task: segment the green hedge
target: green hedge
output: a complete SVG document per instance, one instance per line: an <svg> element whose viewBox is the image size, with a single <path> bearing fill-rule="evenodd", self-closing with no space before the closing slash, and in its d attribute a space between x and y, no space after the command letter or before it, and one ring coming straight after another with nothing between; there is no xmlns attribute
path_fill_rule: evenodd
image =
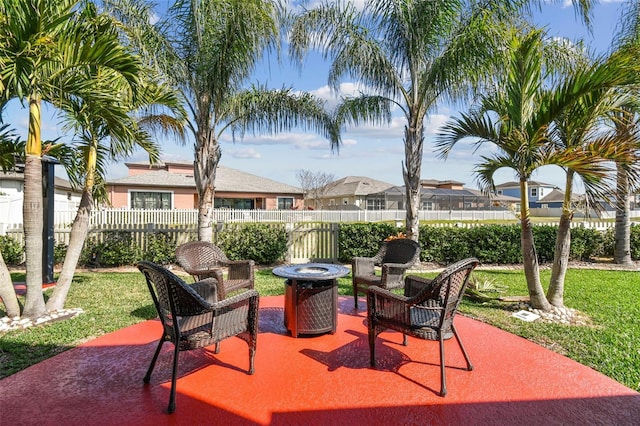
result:
<svg viewBox="0 0 640 426"><path fill-rule="evenodd" d="M421 245L421 260L425 262L435 262L445 264L470 256L477 257L482 263L513 264L522 262L520 233L521 229L520 225L486 225L469 228L457 227L442 227L430 225L421 225L419 241ZM385 238L398 233L397 228L387 224L363 223L341 224L339 240L341 262L350 262L353 256L372 256ZM592 229L576 227L571 230L571 239L570 260L587 261L597 256L613 256L613 230L602 232ZM533 230L536 249L540 262L552 262L554 253L557 230L555 225L534 226ZM631 232L632 259L640 260L640 225L632 225Z"/></svg>
<svg viewBox="0 0 640 426"><path fill-rule="evenodd" d="M287 251L287 236L284 224L246 223L241 224L226 224L224 230L219 233L216 238L216 243L231 260L253 259L257 264L271 264L284 259Z"/></svg>
<svg viewBox="0 0 640 426"><path fill-rule="evenodd" d="M486 225L469 228L422 225L420 229L421 261L448 264L464 257L475 256L483 263L502 264L522 263L520 243L520 225ZM106 231L103 242L91 238L87 240L79 264L94 266L110 266L131 265L144 258L159 263L166 264L175 263L176 233L158 232L147 237L145 253L138 246L131 232ZM284 259L287 251L287 235L284 224L244 223L225 225L225 229L217 235L217 243L231 260L254 259L258 264L269 265ZM405 231L389 223L352 223L339 225L339 262L348 263L356 256L373 256L386 238ZM614 229L601 232L591 229L578 227L572 229L570 259L586 261L600 256L613 257ZM534 236L539 262L551 262L553 258L557 228L553 226L534 226ZM6 265L19 265L23 261L24 247L9 236L0 236L0 248ZM640 223L631 226L631 255L633 260L640 260ZM66 250L65 245L57 244L55 248L56 262L61 262Z"/></svg>

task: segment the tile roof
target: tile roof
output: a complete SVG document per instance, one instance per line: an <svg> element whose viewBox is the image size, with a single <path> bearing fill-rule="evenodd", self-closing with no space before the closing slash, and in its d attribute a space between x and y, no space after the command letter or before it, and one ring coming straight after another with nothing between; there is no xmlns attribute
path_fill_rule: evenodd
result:
<svg viewBox="0 0 640 426"><path fill-rule="evenodd" d="M360 176L348 176L337 180L327 185L327 190L323 193L322 198L338 197L343 196L365 196L371 194L378 193L395 186L391 184L366 177Z"/></svg>
<svg viewBox="0 0 640 426"><path fill-rule="evenodd" d="M286 184L223 166L218 166L215 183L215 191L234 192L286 193L291 194L302 194L303 190L297 187ZM107 185L128 186L176 187L195 188L195 182L193 174L172 173L165 170L157 170L141 174L134 175L108 181Z"/></svg>

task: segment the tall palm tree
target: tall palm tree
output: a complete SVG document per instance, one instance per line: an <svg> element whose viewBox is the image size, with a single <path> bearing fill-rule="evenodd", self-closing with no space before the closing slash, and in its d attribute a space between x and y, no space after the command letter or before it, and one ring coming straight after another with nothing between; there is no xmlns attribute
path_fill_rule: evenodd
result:
<svg viewBox="0 0 640 426"><path fill-rule="evenodd" d="M420 180L427 114L434 112L439 104L469 98L492 72L502 47L502 23L518 19L523 7L542 2L523 0L369 0L360 11L351 1L328 2L302 13L296 20L290 36L290 52L300 63L311 48L319 48L325 57L333 60L329 75L329 84L336 92L344 78L355 78L364 88L364 93L358 96L343 99L336 113L341 126L369 123L383 124L391 119L391 108L398 108L406 121L404 128L404 160L402 164L402 173L405 186L407 236L417 241L419 237ZM592 0L583 0L573 5L586 21Z"/></svg>
<svg viewBox="0 0 640 426"><path fill-rule="evenodd" d="M90 83L86 81L78 82L74 76L77 71L88 67L109 68L123 76L131 85L135 85L140 67L134 57L125 50L109 24L104 22L94 26L90 19L92 13L84 13L93 6L89 1L67 0L52 1L46 0L5 0L0 5L0 82L2 102L15 98L29 105L29 125L25 151L25 181L23 214L26 260L26 296L23 316L34 318L43 315L46 311L42 289L42 220L43 212L42 189L41 108L42 101L54 102L64 93L87 94Z"/></svg>
<svg viewBox="0 0 640 426"><path fill-rule="evenodd" d="M97 83L104 87L100 92L107 93L113 91L111 99L102 96L97 99L72 97L64 100L60 105L66 117L66 129L71 131L76 135L75 146L77 155L74 162L63 162L71 181L82 185L82 196L78 211L72 225L68 247L62 268L55 287L46 305L48 310L62 309L75 272L88 231L90 214L95 200L108 201L104 186L106 171L105 164L107 160L119 160L131 154L136 146L141 148L148 153L152 164L159 159L159 149L146 129L158 127L162 131L172 130L181 133L184 114L179 102L169 86L158 86L152 83L155 76L150 73L141 73L139 90L135 97L119 74L103 70ZM89 75L85 77L93 79L97 76Z"/></svg>
<svg viewBox="0 0 640 426"><path fill-rule="evenodd" d="M106 5L125 23L130 35L137 38L137 49L161 74L166 82L179 90L190 116L187 126L194 141L194 175L198 197L198 236L200 240L211 241L213 234L212 221L216 171L221 157L220 138L227 132L242 135L245 131L274 133L300 126L320 132L336 145L341 141L331 116L324 110L324 103L307 93L298 94L286 88L276 90L257 85L248 86L247 82L264 52L279 47L280 28L284 16L278 2L267 0L176 0L156 23L151 18L156 15L151 4L143 0L108 0Z"/></svg>
<svg viewBox="0 0 640 426"><path fill-rule="evenodd" d="M495 188L493 178L496 172L503 168L512 168L520 180L521 206L521 242L526 279L532 307L548 310L551 306L545 295L540 281L539 268L529 211L528 184L534 171L542 166L552 164L564 167L568 172L568 181L576 173L590 177L594 183L605 176L608 170L601 160L608 146L586 148L578 142L584 137L577 124L575 128L565 125L571 121L570 112L596 94L604 92L633 80L632 59L627 56L617 56L571 73L559 83L554 83L553 74L556 66L548 66L551 58L563 57L558 52L556 44L548 42L542 30L515 31L510 45L504 70L504 80L499 80L498 91L480 97L479 107L448 122L443 128L439 136L438 146L445 157L455 144L466 138L474 138L477 145L491 142L498 150L495 154L483 157L476 170L480 184L485 192L493 192ZM554 142L554 132L565 132L565 146ZM590 114L585 113L581 124L589 124ZM565 120L554 125L554 120ZM552 87L545 86L551 80Z"/></svg>
<svg viewBox="0 0 640 426"><path fill-rule="evenodd" d="M380 125L391 120L391 107L398 107L406 120L404 131L405 158L402 167L407 202L406 211L406 227L408 237L418 241L419 225L420 177L425 134L424 124L428 113L434 111L439 102L458 99L486 73L496 44L500 27L495 23L516 10L508 8L508 2L493 2L494 8L475 8L472 2L456 0L421 1L401 1L373 0L366 3L360 11L351 1L326 3L302 13L295 21L290 36L290 52L301 64L308 51L314 48L320 49L326 58L331 58L332 63L329 74L329 84L336 92L344 78L355 77L367 91L355 97L343 98L336 113L340 125L355 125L368 122Z"/></svg>
<svg viewBox="0 0 640 426"><path fill-rule="evenodd" d="M628 148L628 160L616 163L617 188L615 202L616 206L614 252L614 263L631 265L630 235L631 227L630 209L631 187L628 173L624 165L640 161L640 107L639 92L628 93L632 95L626 107L612 115L610 122L613 126L616 135L623 140L628 139L625 144ZM623 49L637 49L640 44L640 4L636 1L627 1L623 4L619 27L614 38L612 48L616 50Z"/></svg>

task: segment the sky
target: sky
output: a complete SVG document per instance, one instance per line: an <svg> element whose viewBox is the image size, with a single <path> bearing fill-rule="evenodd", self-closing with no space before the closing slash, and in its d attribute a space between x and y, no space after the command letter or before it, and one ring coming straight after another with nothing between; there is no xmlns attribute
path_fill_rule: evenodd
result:
<svg viewBox="0 0 640 426"><path fill-rule="evenodd" d="M328 173L338 179L348 176L364 176L396 185L403 185L402 164L404 159L403 130L404 124L402 119L395 117L390 125L349 128L342 134L342 144L337 152L332 151L328 140L312 132L294 131L272 135L246 135L241 139L232 140L230 134L223 137L220 143L222 151L220 165L232 168L294 186L301 186L296 177L297 170ZM577 19L569 1L562 4L557 2L543 6L541 11L535 13L535 23L547 27L551 35L564 37L574 40L582 38L596 51L603 52L608 49L620 15L621 0L601 0L594 9L592 33ZM439 105L437 112L430 115L427 120L421 179L453 180L463 182L467 188L477 188L473 171L480 154L491 151L475 151L471 144L460 143L455 146L446 161L438 158L433 150L433 140L439 126L451 116L466 109L467 105L456 106ZM293 67L285 58L281 63L267 56L259 65L249 83L260 83L272 88L288 87L295 91L308 91L326 100L328 105L335 105L336 97L330 93L327 83L328 64L316 55L310 57L301 69ZM161 159L166 162L193 162L193 141L177 144L174 138L159 138L162 153ZM16 101L12 101L3 113L3 122L11 124L19 135L26 138L28 123L28 112ZM42 113L42 140L59 138L68 141L71 135L65 134L54 110L45 107ZM540 169L531 179L564 188L564 173L556 166L548 166ZM149 161L144 151L136 151L132 157L110 165L107 180L127 176L126 162ZM497 172L495 179L496 184L515 180L512 170ZM343 82L341 89L343 93L357 93L356 82ZM58 166L55 174L64 177L62 167ZM579 182L575 191L582 192Z"/></svg>

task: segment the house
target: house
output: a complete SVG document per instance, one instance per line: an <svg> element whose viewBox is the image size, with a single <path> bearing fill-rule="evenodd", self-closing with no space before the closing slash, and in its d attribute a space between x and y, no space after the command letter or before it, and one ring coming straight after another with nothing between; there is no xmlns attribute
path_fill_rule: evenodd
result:
<svg viewBox="0 0 640 426"><path fill-rule="evenodd" d="M331 183L327 186L322 199L322 209L334 209L343 208L373 210L403 210L406 206L406 199L405 188L361 176L349 176ZM420 210L485 210L508 209L513 205L519 205L519 198L507 196L495 196L488 198L479 191L465 188L463 183L458 181L425 179L420 181Z"/></svg>
<svg viewBox="0 0 640 426"><path fill-rule="evenodd" d="M538 203L544 198L558 188L554 185L535 181L528 181L529 199L529 207L532 208L539 207ZM520 199L520 182L508 182L495 186L497 195L506 195Z"/></svg>
<svg viewBox="0 0 640 426"><path fill-rule="evenodd" d="M198 197L196 189L192 163L182 162L167 162L156 165L145 163L126 163L128 170L128 176L107 182L107 192L112 206L116 208L153 209L192 209L198 207ZM214 207L236 209L263 209L267 210L284 209L298 209L303 207L303 191L299 188L227 167L219 166L216 173Z"/></svg>
<svg viewBox="0 0 640 426"><path fill-rule="evenodd" d="M321 191L322 195L316 199L310 199L318 208L327 210L346 209L352 210L356 209L369 210L376 210L383 209L384 205L375 197L371 197L371 194L377 194L394 186L392 184L361 176L348 176L337 180L325 186L323 190Z"/></svg>
<svg viewBox="0 0 640 426"><path fill-rule="evenodd" d="M0 170L0 227L7 225L10 226L21 225L23 221L24 176L24 165L17 165L14 169L4 172ZM81 191L73 189L69 181L59 177L54 177L54 211L59 212L73 212L77 211L81 198Z"/></svg>

